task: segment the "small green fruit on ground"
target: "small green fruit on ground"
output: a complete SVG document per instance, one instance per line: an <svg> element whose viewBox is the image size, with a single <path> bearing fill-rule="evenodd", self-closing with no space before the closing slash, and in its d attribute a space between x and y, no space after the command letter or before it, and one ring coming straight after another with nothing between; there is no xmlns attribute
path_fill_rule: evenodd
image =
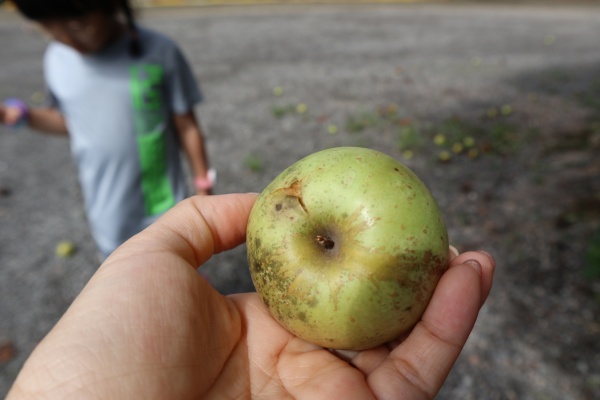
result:
<svg viewBox="0 0 600 400"><path fill-rule="evenodd" d="M60 242L59 242L55 250L56 255L60 257L68 257L72 256L75 252L76 249L74 244L70 241L65 240Z"/></svg>
<svg viewBox="0 0 600 400"><path fill-rule="evenodd" d="M327 348L360 350L374 347L396 338L411 329L421 317L441 276L448 266L448 237L443 217L435 200L424 184L412 171L396 160L380 152L364 148L342 147L317 152L288 167L263 190L251 212L247 229L247 249L251 275L257 291L275 319L290 332L307 341Z"/></svg>

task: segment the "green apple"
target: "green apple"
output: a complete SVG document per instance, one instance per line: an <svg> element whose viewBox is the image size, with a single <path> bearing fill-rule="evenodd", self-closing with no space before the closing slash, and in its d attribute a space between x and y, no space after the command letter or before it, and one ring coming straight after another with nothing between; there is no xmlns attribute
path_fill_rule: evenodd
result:
<svg viewBox="0 0 600 400"><path fill-rule="evenodd" d="M443 217L435 200L421 180L408 168L390 156L367 148L341 147L321 151L308 156L287 168L264 189L251 211L247 228L247 250L251 275L256 289L272 315L283 327L302 339L326 348L359 350L371 348L396 338L410 330L421 317L441 276L448 266L448 237Z"/></svg>

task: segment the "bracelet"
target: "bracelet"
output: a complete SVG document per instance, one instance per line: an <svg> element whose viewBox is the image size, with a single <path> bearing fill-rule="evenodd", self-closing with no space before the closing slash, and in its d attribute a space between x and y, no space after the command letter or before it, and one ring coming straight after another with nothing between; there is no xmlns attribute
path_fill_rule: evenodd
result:
<svg viewBox="0 0 600 400"><path fill-rule="evenodd" d="M20 127L28 121L29 117L29 108L25 102L17 98L9 98L4 101L4 104L6 107L17 108L19 112L19 116L15 123L8 125L14 127Z"/></svg>
<svg viewBox="0 0 600 400"><path fill-rule="evenodd" d="M194 187L198 190L205 190L203 191L209 190L213 188L216 181L216 170L211 168L207 172L206 177L196 177L194 180Z"/></svg>

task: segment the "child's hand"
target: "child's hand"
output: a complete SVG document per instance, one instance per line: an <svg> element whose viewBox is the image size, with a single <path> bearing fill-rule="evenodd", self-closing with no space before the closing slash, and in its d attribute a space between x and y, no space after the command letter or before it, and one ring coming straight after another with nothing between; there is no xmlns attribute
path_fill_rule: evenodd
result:
<svg viewBox="0 0 600 400"><path fill-rule="evenodd" d="M197 176L194 180L194 186L196 190L197 195L212 195L212 190L216 181L216 169L210 168L204 177Z"/></svg>
<svg viewBox="0 0 600 400"><path fill-rule="evenodd" d="M212 193L212 192L209 188L209 190L196 189L196 194L199 195L204 196L213 194Z"/></svg>
<svg viewBox="0 0 600 400"><path fill-rule="evenodd" d="M11 107L1 106L0 115L4 124L10 126L16 125L19 119L21 114L20 110L14 107Z"/></svg>
<svg viewBox="0 0 600 400"><path fill-rule="evenodd" d="M26 104L22 101L18 99L8 99L4 101L4 104L0 105L0 119L2 123L8 126L15 127L22 123L26 121L28 117L28 108Z"/></svg>
<svg viewBox="0 0 600 400"><path fill-rule="evenodd" d="M0 122L3 124L7 124L6 117L6 107L2 104L0 104Z"/></svg>

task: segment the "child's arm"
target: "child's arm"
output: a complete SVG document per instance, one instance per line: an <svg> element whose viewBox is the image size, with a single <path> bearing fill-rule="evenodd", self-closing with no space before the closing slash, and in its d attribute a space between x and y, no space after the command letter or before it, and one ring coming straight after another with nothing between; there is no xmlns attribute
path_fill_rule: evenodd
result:
<svg viewBox="0 0 600 400"><path fill-rule="evenodd" d="M21 101L6 101L5 104L0 104L0 122L7 125L12 126L18 124L19 120L23 119L28 126L33 129L48 133L62 135L68 135L67 127L63 115L56 109L51 107L39 108L29 108Z"/></svg>
<svg viewBox="0 0 600 400"><path fill-rule="evenodd" d="M57 109L48 107L49 108L34 108L29 110L29 119L28 123L30 128L40 131L52 134L61 135L68 135L68 129L64 117Z"/></svg>
<svg viewBox="0 0 600 400"><path fill-rule="evenodd" d="M191 110L185 114L174 114L175 127L181 143L191 168L194 178L194 183L196 188L197 194L206 195L211 194L213 179L209 173L209 168L203 132L197 119L193 111Z"/></svg>

